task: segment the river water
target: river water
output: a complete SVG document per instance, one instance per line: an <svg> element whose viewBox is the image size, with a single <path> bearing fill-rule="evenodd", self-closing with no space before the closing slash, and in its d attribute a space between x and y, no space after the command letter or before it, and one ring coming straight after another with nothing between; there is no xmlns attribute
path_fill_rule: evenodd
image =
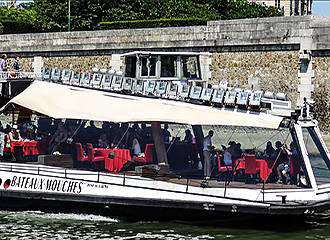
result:
<svg viewBox="0 0 330 240"><path fill-rule="evenodd" d="M279 239L283 240L294 239L319 239L330 240L330 214L321 218L317 218L311 219L297 225L293 224L283 226L269 227L271 226L263 227L263 223L258 222L248 227L244 226L244 222L238 225L234 223L229 227L225 227L214 222L189 224L181 222L129 222L116 218L93 215L71 214L55 214L45 213L38 211L12 212L8 211L0 211L0 239L17 239L21 240L26 239L77 239L81 240L86 239L144 239L152 239L181 240L192 239L196 240L219 239Z"/></svg>

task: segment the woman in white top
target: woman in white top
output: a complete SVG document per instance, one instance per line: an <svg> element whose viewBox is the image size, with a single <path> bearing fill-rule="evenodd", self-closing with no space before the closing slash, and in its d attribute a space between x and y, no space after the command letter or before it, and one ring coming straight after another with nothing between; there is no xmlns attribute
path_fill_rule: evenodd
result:
<svg viewBox="0 0 330 240"><path fill-rule="evenodd" d="M132 148L132 154L133 162L140 153L141 155L141 147L139 141L136 136L133 136L132 145L131 150Z"/></svg>

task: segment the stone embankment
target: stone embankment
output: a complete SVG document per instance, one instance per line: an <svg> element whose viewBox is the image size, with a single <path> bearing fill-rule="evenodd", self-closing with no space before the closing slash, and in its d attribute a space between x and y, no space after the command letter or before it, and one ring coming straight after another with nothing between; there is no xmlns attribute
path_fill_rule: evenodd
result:
<svg viewBox="0 0 330 240"><path fill-rule="evenodd" d="M199 51L212 53L210 69L212 72L210 82L217 83L221 80L227 80L231 86L246 87L251 79L258 82L259 88L279 92L286 92L290 99L295 103L299 94L297 90L300 83L298 72L301 71L300 51L306 50L311 53L314 73L313 83L315 88L313 95L315 102L316 115L324 131L330 130L330 18L322 17L305 16L303 17L285 17L233 20L227 21L211 21L205 26L175 28L135 29L87 32L53 33L10 35L0 35L0 53L8 53L11 58L17 54L21 56L24 70L30 71L33 56L43 56L44 66L67 68L71 68L78 71L86 71L95 66L102 68L109 68L112 54L140 50L167 51ZM311 40L310 48L305 49L304 42Z"/></svg>

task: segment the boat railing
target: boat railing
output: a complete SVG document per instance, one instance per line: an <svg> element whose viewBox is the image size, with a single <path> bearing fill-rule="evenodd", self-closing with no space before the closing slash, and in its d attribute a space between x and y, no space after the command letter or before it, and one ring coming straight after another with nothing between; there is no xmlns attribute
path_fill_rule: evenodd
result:
<svg viewBox="0 0 330 240"><path fill-rule="evenodd" d="M0 71L0 80L1 82L6 81L14 81L29 80L33 81L37 76L36 75L34 72L29 72L11 71ZM40 74L39 78L41 76Z"/></svg>
<svg viewBox="0 0 330 240"><path fill-rule="evenodd" d="M43 68L41 80L60 84L105 91L109 91L140 96L161 98L209 105L219 107L239 108L244 110L265 111L269 112L273 114L287 117L291 116L291 103L283 92L275 94L271 92L266 92L258 90L252 90L236 88L232 88L219 86L210 86L204 87L196 85L196 81L181 82L161 79L149 79L151 78L142 79L127 77L120 71L108 70L104 69L90 72L75 72L70 69L48 68Z"/></svg>
<svg viewBox="0 0 330 240"><path fill-rule="evenodd" d="M209 193L197 193L193 191L189 191L190 187L197 187L192 185L192 178L187 177L185 183L185 190L173 190L169 189L146 186L141 185L137 183L132 185L132 182L126 183L130 180L145 182L150 181L155 181L151 178L146 178L139 176L129 175L125 173L119 174L115 174L99 172L94 172L83 170L70 169L66 169L62 168L49 166L33 165L29 166L18 163L5 163L1 162L0 165L0 171L2 171L20 174L27 174L34 175L42 177L49 177L62 178L72 180L89 181L90 183L107 184L121 186L125 186L144 189L170 192L183 193L199 196L204 196L229 199L240 200L257 203L263 203L268 204L264 200L264 196L262 201L258 200L238 199L226 196L226 194L222 195L216 195ZM225 183L224 187L228 188L228 184Z"/></svg>

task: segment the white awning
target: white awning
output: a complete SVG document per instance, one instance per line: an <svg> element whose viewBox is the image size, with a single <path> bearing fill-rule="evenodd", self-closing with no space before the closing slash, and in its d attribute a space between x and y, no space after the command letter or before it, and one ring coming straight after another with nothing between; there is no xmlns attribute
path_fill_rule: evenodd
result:
<svg viewBox="0 0 330 240"><path fill-rule="evenodd" d="M156 99L119 94L97 90L88 89L46 82L40 81L34 81L26 90L14 98L0 110L3 111L12 103L45 115L58 119L78 119L100 121L123 122L150 122L155 121L177 123L193 125L215 125L238 126L270 128L278 128L282 118L264 113L236 110L220 109L215 107L196 105L172 100Z"/></svg>

